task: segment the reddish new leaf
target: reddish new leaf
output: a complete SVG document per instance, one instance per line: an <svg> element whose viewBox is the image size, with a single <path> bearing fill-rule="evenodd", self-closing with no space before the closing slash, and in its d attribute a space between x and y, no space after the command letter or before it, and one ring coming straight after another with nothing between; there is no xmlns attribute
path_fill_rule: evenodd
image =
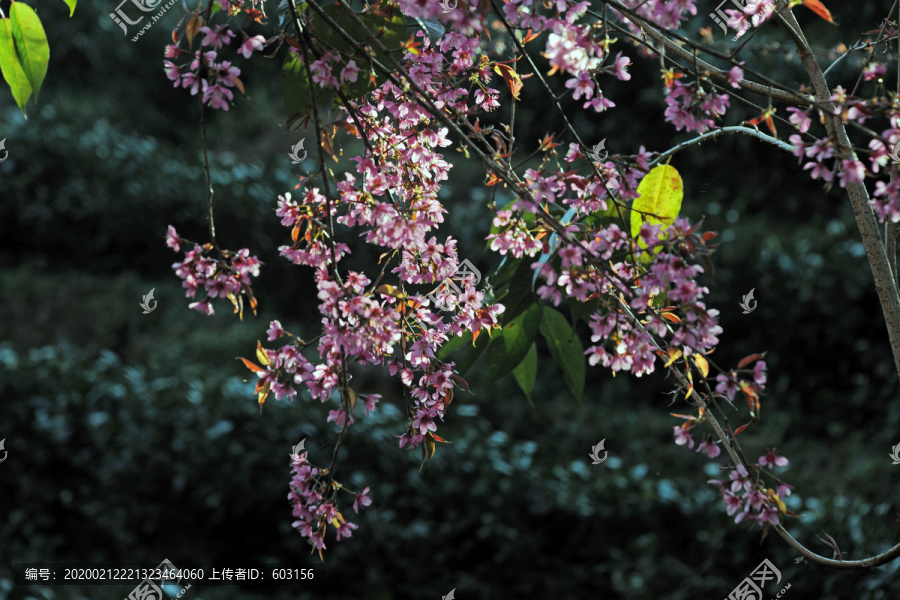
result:
<svg viewBox="0 0 900 600"><path fill-rule="evenodd" d="M243 361L244 365L249 369L255 372L265 372L265 369L264 369L244 358L239 358L239 360Z"/></svg>
<svg viewBox="0 0 900 600"><path fill-rule="evenodd" d="M192 47L192 42L195 36L199 30L203 25L202 19L198 16L193 16L188 22L185 30L187 39L189 43L189 47Z"/></svg>
<svg viewBox="0 0 900 600"><path fill-rule="evenodd" d="M832 24L837 25L832 18L830 11L824 6L820 0L803 0L803 5L825 20Z"/></svg>
<svg viewBox="0 0 900 600"><path fill-rule="evenodd" d="M497 64L493 68L497 74L501 75L511 92L515 100L521 100L519 94L523 86L522 82L518 74L510 66L503 64Z"/></svg>
<svg viewBox="0 0 900 600"><path fill-rule="evenodd" d="M752 362L764 358L763 354L752 354L742 359L738 364L738 368L741 369Z"/></svg>
<svg viewBox="0 0 900 600"><path fill-rule="evenodd" d="M527 43L539 37L540 33L532 33L532 29L528 29L528 33L522 41L523 44Z"/></svg>

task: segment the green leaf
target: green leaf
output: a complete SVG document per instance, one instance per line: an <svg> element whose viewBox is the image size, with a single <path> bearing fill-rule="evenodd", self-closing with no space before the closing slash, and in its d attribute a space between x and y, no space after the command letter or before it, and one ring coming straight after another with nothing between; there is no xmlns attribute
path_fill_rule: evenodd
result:
<svg viewBox="0 0 900 600"><path fill-rule="evenodd" d="M32 88L18 59L15 49L15 44L12 33L11 18L0 19L0 68L4 79L10 87L13 96L20 109L24 112L24 108L32 93Z"/></svg>
<svg viewBox="0 0 900 600"><path fill-rule="evenodd" d="M293 53L289 53L283 66L282 73L282 90L285 107L289 123L297 119L307 116L312 111L312 95L309 85L309 78L300 58ZM317 102L334 94L329 90L317 89Z"/></svg>
<svg viewBox="0 0 900 600"><path fill-rule="evenodd" d="M525 357L513 371L516 380L528 400L533 409L534 407L532 400L532 393L536 376L537 366L537 355L536 344L532 344L528 352Z"/></svg>
<svg viewBox="0 0 900 600"><path fill-rule="evenodd" d="M532 271L530 267L531 263L523 261L518 266L515 273L512 278L505 294L497 296L497 300L504 305L506 309L502 315L502 321L504 324L510 322L523 312L532 304L536 302L536 298L531 288L531 277Z"/></svg>
<svg viewBox="0 0 900 600"><path fill-rule="evenodd" d="M543 266L556 252L559 245L557 233L553 233L550 238L549 243L549 252L542 254L538 261L539 266L533 271L532 284L532 290L535 287L539 273ZM575 207L571 207L564 215L560 221L560 223L564 226L568 225L575 216L577 211L576 211Z"/></svg>
<svg viewBox="0 0 900 600"><path fill-rule="evenodd" d="M460 336L455 336L449 339L437 353L438 360L447 361L451 355L460 350L467 350L457 362L455 369L462 377L476 363L486 348L491 344L492 340L486 331L482 331L479 335L474 346L472 344L472 332L466 332Z"/></svg>
<svg viewBox="0 0 900 600"><path fill-rule="evenodd" d="M651 170L641 181L638 187L639 196L632 205L631 222L631 231L632 237L637 237L642 224L645 220L652 224L661 224L663 232L672 224L680 212L683 196L683 181L677 170L670 165L658 165ZM661 240L665 237L661 231ZM641 247L646 247L642 240Z"/></svg>
<svg viewBox="0 0 900 600"><path fill-rule="evenodd" d="M582 344L576 335L563 314L553 308L544 307L540 331L547 341L552 357L564 372L566 382L578 401L581 403L585 379L585 367L586 361Z"/></svg>
<svg viewBox="0 0 900 600"><path fill-rule="evenodd" d="M22 2L14 2L10 8L12 33L19 62L34 93L37 102L40 89L48 68L50 49L41 21L33 9Z"/></svg>
<svg viewBox="0 0 900 600"><path fill-rule="evenodd" d="M69 6L70 10L70 19L73 15L76 7L77 0L62 0Z"/></svg>
<svg viewBox="0 0 900 600"><path fill-rule="evenodd" d="M510 280L517 270L520 263L524 261L524 258L513 258L511 254L506 254L490 276L490 280L493 287L498 288L503 284Z"/></svg>
<svg viewBox="0 0 900 600"><path fill-rule="evenodd" d="M537 336L540 328L542 308L539 303L534 303L518 317L509 323L503 326L501 336L491 344L491 350L489 356L489 382L492 383L512 371L524 359Z"/></svg>
<svg viewBox="0 0 900 600"><path fill-rule="evenodd" d="M288 119L298 114L304 115L311 110L312 95L309 88L308 78L299 57L289 52L285 60L282 71L282 88L284 104Z"/></svg>
<svg viewBox="0 0 900 600"><path fill-rule="evenodd" d="M477 362L484 351L493 340L489 336L486 331L482 331L479 335L473 347L471 343L468 347L468 351L456 366L456 369L461 376L465 376L469 369ZM470 343L471 342L471 332L468 335Z"/></svg>
<svg viewBox="0 0 900 600"><path fill-rule="evenodd" d="M590 322L590 317L599 310L599 298L596 298L583 302L571 297L570 296L567 300L572 316L574 326L579 319L589 324Z"/></svg>
<svg viewBox="0 0 900 600"><path fill-rule="evenodd" d="M452 337L448 341L442 345L437 354L437 358L442 361L446 361L449 356L458 349L466 345L471 345L472 336L471 332L465 332L464 334Z"/></svg>

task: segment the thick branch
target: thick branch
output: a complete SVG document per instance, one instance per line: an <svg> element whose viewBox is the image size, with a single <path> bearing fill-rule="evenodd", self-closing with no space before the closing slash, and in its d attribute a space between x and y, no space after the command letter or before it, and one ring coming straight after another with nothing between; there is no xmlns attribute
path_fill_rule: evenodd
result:
<svg viewBox="0 0 900 600"><path fill-rule="evenodd" d="M895 362L895 369L900 377L900 297L893 278L886 250L882 243L878 225L874 214L869 204L869 195L863 182L848 182L846 186L874 278L875 286L882 307ZM818 63L801 31L798 37L798 51L802 64L806 69L814 88L818 102L826 107L824 123L835 148L838 160L842 159L858 160L851 143L844 122L835 112L835 108L831 101L831 92ZM789 10L778 18L791 30L800 30L795 18Z"/></svg>

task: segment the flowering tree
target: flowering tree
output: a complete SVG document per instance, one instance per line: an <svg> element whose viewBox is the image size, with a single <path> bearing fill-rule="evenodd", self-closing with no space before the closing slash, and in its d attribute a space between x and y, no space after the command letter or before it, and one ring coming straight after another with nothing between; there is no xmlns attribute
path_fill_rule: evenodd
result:
<svg viewBox="0 0 900 600"><path fill-rule="evenodd" d="M834 20L819 0L748 1L710 16L724 32L732 28L737 46L715 42L712 28L682 28L701 9L695 0L602 0L595 11L588 2L518 0L440 3L435 0L384 0L364 5L283 2L270 20L259 0L207 0L181 19L164 54L168 79L196 96L206 151L205 115L209 109L229 110L245 86L235 51L247 62L264 52L283 60L282 83L287 127L311 126L315 129L317 170L292 192L278 196L276 215L287 230L280 256L314 273L322 328L308 332L287 332L276 319L246 366L258 376L258 402L309 396L331 406L328 418L339 431L330 465L313 466L305 453L294 457L289 495L297 529L322 556L330 525L338 541L357 528L338 509L351 501L354 512L371 504L369 489L349 490L334 475L340 442L356 419L369 414L383 398L351 386L353 370L375 364L402 382L409 426L397 435L400 448L420 448L423 465L444 439L437 432L458 388L469 389L462 375L489 346L492 379L511 373L529 397L537 368L536 338L543 335L574 396L581 398L586 364L641 376L662 369L672 374L690 414L675 414L674 443L716 459L724 448L732 464L728 481L716 481L730 516L773 529L806 559L836 568L857 569L880 565L900 555L900 545L865 560L843 561L817 555L795 540L783 525L793 515L782 500L793 488L777 474L789 461L772 449L755 461L743 452L737 436L758 423L767 376L763 353L716 362L710 356L723 334L716 309L707 307L699 277L711 270L714 234L679 216L684 182L672 161L683 148L725 134L744 134L798 157L798 170L845 190L853 207L880 300L898 374L900 370L900 297L895 276L900 189L890 149L900 142L900 103L885 94L886 66L875 53L898 37L890 17L823 70L792 10L802 4L810 17ZM636 147L631 155L612 154L583 140L563 109L559 90L595 113L620 110L602 88L613 78L627 83L638 66L654 69L661 63L661 121L697 136L661 152ZM196 310L212 316L216 298L228 298L238 314L257 307L251 284L263 263L246 249L227 251L216 241L209 164L205 160L209 240L202 244L186 241L170 225L166 243L185 258L173 266ZM454 147L481 165L494 195L490 249L500 256L480 290L481 276L459 257L455 238L438 232L448 209L436 199L452 168L443 154ZM748 42L763 28L780 28L795 46L811 85L794 89L745 66ZM545 95L565 124L564 132L548 133L537 144L516 138L516 104L525 90ZM828 70L854 53L866 54L854 89L828 86ZM353 235L372 245L373 267L368 274L342 266ZM586 349L557 307L565 301L592 332ZM727 110L734 100L757 109L752 121L725 126ZM733 426L722 407L739 399L747 403L748 423ZM347 141L359 139L364 153L339 161ZM482 113L501 113L500 126L481 126ZM784 141L775 130L778 123L796 130ZM546 75L535 62L539 54L551 65ZM786 105L789 121L777 115L776 103ZM328 156L339 163L339 175L326 166Z"/></svg>

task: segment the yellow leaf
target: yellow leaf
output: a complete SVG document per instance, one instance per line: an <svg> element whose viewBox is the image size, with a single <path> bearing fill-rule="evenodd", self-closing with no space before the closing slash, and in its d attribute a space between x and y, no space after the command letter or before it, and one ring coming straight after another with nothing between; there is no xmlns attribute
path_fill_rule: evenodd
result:
<svg viewBox="0 0 900 600"><path fill-rule="evenodd" d="M265 349L261 346L261 342L258 341L258 345L256 350L256 354L259 361L263 366L268 366L271 362L269 358Z"/></svg>
<svg viewBox="0 0 900 600"><path fill-rule="evenodd" d="M436 448L435 442L431 432L426 433L425 443L429 460L432 458L435 452Z"/></svg>
<svg viewBox="0 0 900 600"><path fill-rule="evenodd" d="M766 494L770 499L776 503L781 513L786 513L787 511L786 504L784 503L773 489L769 488Z"/></svg>
<svg viewBox="0 0 900 600"><path fill-rule="evenodd" d="M675 349L670 347L668 353L670 357L668 361L663 367L668 367L675 361L683 355L683 351L680 349Z"/></svg>
<svg viewBox="0 0 900 600"><path fill-rule="evenodd" d="M707 360L701 355L698 354L694 356L695 363L700 371L704 377L707 377L709 372L709 365Z"/></svg>
<svg viewBox="0 0 900 600"><path fill-rule="evenodd" d="M261 410L264 403L268 395L270 390L270 386L269 382L266 382L262 389L258 393L258 401Z"/></svg>
<svg viewBox="0 0 900 600"><path fill-rule="evenodd" d="M391 296L395 298L402 299L406 298L406 295L396 288L388 284L384 284L380 286L374 290L385 295Z"/></svg>
<svg viewBox="0 0 900 600"><path fill-rule="evenodd" d="M680 212L683 196L683 181L677 170L670 165L658 165L643 177L638 187L639 197L633 202L631 218L631 232L633 237L637 237L642 224L645 220L649 223L662 225L663 232L671 225ZM640 240L640 245L645 248L644 240ZM665 235L661 233L660 239L665 239Z"/></svg>

